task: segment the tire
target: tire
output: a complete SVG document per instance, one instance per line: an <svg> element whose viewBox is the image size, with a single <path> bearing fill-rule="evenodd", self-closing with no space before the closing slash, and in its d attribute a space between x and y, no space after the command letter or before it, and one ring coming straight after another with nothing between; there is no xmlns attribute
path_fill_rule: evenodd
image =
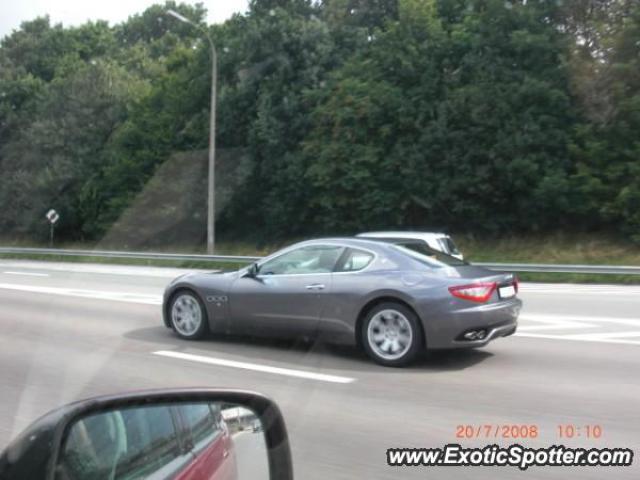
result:
<svg viewBox="0 0 640 480"><path fill-rule="evenodd" d="M423 347L422 333L417 316L414 312L402 304L394 302L387 302L377 305L367 313L360 332L362 345L371 359L382 365L392 367L399 367L406 366L414 360Z"/></svg>
<svg viewBox="0 0 640 480"><path fill-rule="evenodd" d="M205 307L198 295L189 290L178 290L172 297L169 303L168 312L171 328L182 338L190 340L195 340L203 338L206 334L208 330L208 320Z"/></svg>

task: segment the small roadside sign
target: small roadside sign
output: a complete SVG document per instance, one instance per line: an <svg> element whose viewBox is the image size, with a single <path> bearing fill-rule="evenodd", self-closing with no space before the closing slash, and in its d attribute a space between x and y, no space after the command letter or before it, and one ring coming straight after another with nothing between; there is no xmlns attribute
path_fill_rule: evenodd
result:
<svg viewBox="0 0 640 480"><path fill-rule="evenodd" d="M58 221L60 217L58 213L54 209L50 209L46 214L46 217L49 222L53 225L54 224Z"/></svg>
<svg viewBox="0 0 640 480"><path fill-rule="evenodd" d="M54 209L50 209L45 216L48 221L50 225L49 246L51 249L53 245L54 233L54 228L55 224L59 221L60 217L59 213Z"/></svg>

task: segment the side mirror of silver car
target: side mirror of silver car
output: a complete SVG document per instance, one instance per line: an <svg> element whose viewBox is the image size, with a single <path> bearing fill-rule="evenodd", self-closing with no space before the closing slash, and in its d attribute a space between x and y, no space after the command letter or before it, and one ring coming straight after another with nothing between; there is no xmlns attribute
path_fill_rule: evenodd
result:
<svg viewBox="0 0 640 480"><path fill-rule="evenodd" d="M252 263L247 269L244 276L247 277L251 278L255 278L258 274L259 268L257 263Z"/></svg>
<svg viewBox="0 0 640 480"><path fill-rule="evenodd" d="M287 434L283 418L276 404L259 394L233 390L199 389L168 389L98 397L73 403L48 413L32 424L0 454L0 479L41 479L62 480L140 478L195 480L206 479L234 480L238 479L293 480L293 474Z"/></svg>

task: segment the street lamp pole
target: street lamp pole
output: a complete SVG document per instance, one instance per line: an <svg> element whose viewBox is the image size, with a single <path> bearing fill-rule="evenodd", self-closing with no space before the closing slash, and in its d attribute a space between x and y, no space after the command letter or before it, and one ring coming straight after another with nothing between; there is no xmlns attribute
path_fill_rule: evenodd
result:
<svg viewBox="0 0 640 480"><path fill-rule="evenodd" d="M208 31L199 25L173 10L167 10L167 14L177 19L194 27L204 34L209 43L210 47L212 68L212 76L210 98L210 117L209 140L208 169L208 191L207 214L207 253L211 255L215 249L215 144L216 122L217 71L217 54L215 46Z"/></svg>

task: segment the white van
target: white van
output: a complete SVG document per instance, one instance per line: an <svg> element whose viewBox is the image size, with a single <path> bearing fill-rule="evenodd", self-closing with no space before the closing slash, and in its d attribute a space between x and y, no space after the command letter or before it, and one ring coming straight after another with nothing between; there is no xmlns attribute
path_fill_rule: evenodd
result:
<svg viewBox="0 0 640 480"><path fill-rule="evenodd" d="M463 256L449 235L443 233L425 232L403 231L381 231L379 232L369 232L355 235L360 238L367 238L379 240L386 240L394 242L403 240L412 241L419 241L423 242L429 247L464 261Z"/></svg>

